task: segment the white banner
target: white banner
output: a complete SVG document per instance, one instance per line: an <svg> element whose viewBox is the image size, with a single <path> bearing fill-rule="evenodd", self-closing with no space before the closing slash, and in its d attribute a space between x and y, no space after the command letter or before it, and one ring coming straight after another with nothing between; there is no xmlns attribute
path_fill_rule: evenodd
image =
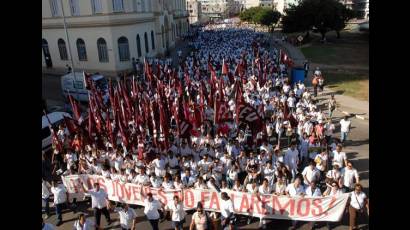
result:
<svg viewBox="0 0 410 230"><path fill-rule="evenodd" d="M268 219L283 219L307 221L330 221L334 222L340 220L345 209L349 194L345 194L338 196L332 196L317 198L292 197L271 195L258 195L228 190L223 190L227 193L233 202L235 213L248 216L261 217ZM125 203L139 205L144 205L143 197L141 194L141 186L130 183L122 183L118 181L114 181L97 175L74 175L62 177L63 182L71 196L81 200L84 196L79 180L83 182L86 188L91 188L93 183L98 182L101 188L106 191L110 200ZM205 210L220 212L221 196L217 191L211 190L194 189L174 190L162 190L144 186L142 190L145 194L151 192L153 196L165 205L172 201L173 196L178 195L183 201L185 210L195 209L198 202L202 202Z"/></svg>

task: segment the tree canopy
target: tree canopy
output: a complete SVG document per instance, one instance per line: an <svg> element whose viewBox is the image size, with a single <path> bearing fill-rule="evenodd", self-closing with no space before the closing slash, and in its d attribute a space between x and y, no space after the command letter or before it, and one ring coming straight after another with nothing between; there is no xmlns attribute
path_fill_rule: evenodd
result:
<svg viewBox="0 0 410 230"><path fill-rule="evenodd" d="M273 28L277 23L282 15L279 12L269 8L259 7L252 7L248 9L247 9L240 13L239 18L243 21L259 24Z"/></svg>
<svg viewBox="0 0 410 230"><path fill-rule="evenodd" d="M325 34L331 30L335 30L340 38L340 32L346 25L347 21L355 17L355 15L353 11L349 9L337 0L303 0L305 1L300 1L298 5L290 5L288 9L285 10L286 14L282 20L283 30L285 33L298 32L308 32L312 29L322 34L322 39L325 39Z"/></svg>

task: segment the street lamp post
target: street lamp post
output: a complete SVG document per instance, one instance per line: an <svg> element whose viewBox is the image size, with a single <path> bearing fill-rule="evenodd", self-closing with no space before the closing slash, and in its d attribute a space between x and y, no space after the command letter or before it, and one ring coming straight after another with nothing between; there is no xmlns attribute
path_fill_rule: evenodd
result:
<svg viewBox="0 0 410 230"><path fill-rule="evenodd" d="M74 75L74 80L77 81L76 75L75 72L74 64L71 50L71 46L70 44L68 32L66 22L64 11L63 2L63 0L60 0L62 12L63 19L63 23L65 32L68 45L68 47L70 58L71 63L72 67L72 71Z"/></svg>

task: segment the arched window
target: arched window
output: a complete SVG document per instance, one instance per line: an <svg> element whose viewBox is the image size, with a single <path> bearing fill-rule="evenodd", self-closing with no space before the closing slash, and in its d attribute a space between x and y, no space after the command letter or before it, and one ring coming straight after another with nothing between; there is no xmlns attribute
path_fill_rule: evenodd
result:
<svg viewBox="0 0 410 230"><path fill-rule="evenodd" d="M80 9L79 0L70 0L70 4L71 14L73 16L79 16L80 14Z"/></svg>
<svg viewBox="0 0 410 230"><path fill-rule="evenodd" d="M150 0L148 2L148 7L147 11L150 12L152 11L152 4Z"/></svg>
<svg viewBox="0 0 410 230"><path fill-rule="evenodd" d="M80 61L87 61L87 56L85 43L83 39L79 38L76 43L77 47L78 57Z"/></svg>
<svg viewBox="0 0 410 230"><path fill-rule="evenodd" d="M145 31L144 35L145 47L145 52L148 53L149 53L149 46L147 33Z"/></svg>
<svg viewBox="0 0 410 230"><path fill-rule="evenodd" d="M115 0L111 1L113 2L113 11L116 12L122 12L124 11L124 7L123 0Z"/></svg>
<svg viewBox="0 0 410 230"><path fill-rule="evenodd" d="M123 36L118 39L118 45L119 55L120 61L128 61L130 60L129 47L128 39L125 37Z"/></svg>
<svg viewBox="0 0 410 230"><path fill-rule="evenodd" d="M139 34L138 33L136 38L137 46L137 51L138 57L141 57L142 56L141 51L141 44L139 43L141 43Z"/></svg>
<svg viewBox="0 0 410 230"><path fill-rule="evenodd" d="M57 17L55 16L60 16L60 9L59 5L58 0L51 0L50 4L52 16Z"/></svg>
<svg viewBox="0 0 410 230"><path fill-rule="evenodd" d="M91 0L93 14L102 13L102 7L101 0Z"/></svg>
<svg viewBox="0 0 410 230"><path fill-rule="evenodd" d="M109 62L107 47L106 41L102 38L99 38L97 41L97 45L99 60L99 62Z"/></svg>
<svg viewBox="0 0 410 230"><path fill-rule="evenodd" d="M163 24L161 28L162 41L163 49L165 47L164 34L164 27Z"/></svg>
<svg viewBox="0 0 410 230"><path fill-rule="evenodd" d="M58 46L60 55L60 59L63 60L68 60L67 50L65 41L64 40L60 38L58 41Z"/></svg>
<svg viewBox="0 0 410 230"><path fill-rule="evenodd" d="M142 12L146 12L145 5L145 0L140 0L141 2L141 10Z"/></svg>
<svg viewBox="0 0 410 230"><path fill-rule="evenodd" d="M151 31L151 40L152 50L155 50L155 42L154 33L155 32Z"/></svg>
<svg viewBox="0 0 410 230"><path fill-rule="evenodd" d="M48 43L46 39L42 39L42 46L44 54L45 55L49 55L49 50Z"/></svg>

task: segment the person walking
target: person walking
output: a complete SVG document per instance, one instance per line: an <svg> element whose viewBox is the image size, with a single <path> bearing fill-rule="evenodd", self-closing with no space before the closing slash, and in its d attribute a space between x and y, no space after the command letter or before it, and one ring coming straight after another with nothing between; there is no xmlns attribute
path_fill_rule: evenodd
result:
<svg viewBox="0 0 410 230"><path fill-rule="evenodd" d="M104 215L107 221L108 225L111 225L111 220L109 212L107 208L110 204L109 200L108 199L108 194L102 189L100 187L99 183L94 183L94 189L90 190L86 188L85 187L81 180L80 183L86 194L88 194L91 196L92 204L92 209L94 210L94 214L96 221L96 226L95 224L96 229L99 229L100 227L101 214L105 214Z"/></svg>
<svg viewBox="0 0 410 230"><path fill-rule="evenodd" d="M207 213L203 210L203 206L201 202L198 202L197 207L197 211L192 215L192 219L189 230L195 230L193 229L200 230L211 230L211 225L210 218Z"/></svg>
<svg viewBox="0 0 410 230"><path fill-rule="evenodd" d="M44 207L44 210L43 210L45 213L46 214L45 219L48 219L50 215L49 201L50 191L49 189L51 186L48 182L43 179L42 180L42 199Z"/></svg>
<svg viewBox="0 0 410 230"><path fill-rule="evenodd" d="M145 195L142 191L142 186L141 188L141 194L144 199L145 199L144 204L144 213L149 221L151 225L153 230L159 230L158 223L159 223L160 215L159 210L163 211L163 207L164 205L158 200L154 199L152 193L149 193Z"/></svg>
<svg viewBox="0 0 410 230"><path fill-rule="evenodd" d="M52 192L54 196L54 204L56 212L57 218L57 222L56 226L60 226L62 223L62 210L66 207L67 207L66 203L67 203L69 199L69 195L66 188L62 183L58 183L54 181L52 183L51 193Z"/></svg>
<svg viewBox="0 0 410 230"><path fill-rule="evenodd" d="M169 206L168 206L171 211L171 213L172 225L175 230L181 230L183 229L183 225L185 222L185 218L186 214L183 208L183 199L179 199L179 196L174 196L173 198L173 202L170 203Z"/></svg>
<svg viewBox="0 0 410 230"><path fill-rule="evenodd" d="M304 64L305 78L308 76L309 67L309 63L308 60L305 60Z"/></svg>
<svg viewBox="0 0 410 230"><path fill-rule="evenodd" d="M347 140L348 134L350 131L351 126L351 122L348 118L348 116L346 116L339 122L341 126L341 143L343 143Z"/></svg>
<svg viewBox="0 0 410 230"><path fill-rule="evenodd" d="M366 195L362 190L362 185L360 184L356 184L354 189L355 190L350 193L349 212L349 230L357 229L356 220L358 215L369 215L369 201Z"/></svg>
<svg viewBox="0 0 410 230"><path fill-rule="evenodd" d="M330 100L329 98L328 106L329 118L331 119L333 115L333 113L336 108L336 101L333 94L332 93Z"/></svg>
<svg viewBox="0 0 410 230"><path fill-rule="evenodd" d="M232 230L234 229L235 219L233 203L232 201L226 192L222 192L221 195L222 200L221 209L221 221L222 229L227 230Z"/></svg>
<svg viewBox="0 0 410 230"><path fill-rule="evenodd" d="M137 219L136 221L137 215L134 209L129 207L130 206L126 203L125 203L121 206L123 207L118 207L114 208L114 212L116 212L119 214L121 229L124 230L135 230L137 221Z"/></svg>

